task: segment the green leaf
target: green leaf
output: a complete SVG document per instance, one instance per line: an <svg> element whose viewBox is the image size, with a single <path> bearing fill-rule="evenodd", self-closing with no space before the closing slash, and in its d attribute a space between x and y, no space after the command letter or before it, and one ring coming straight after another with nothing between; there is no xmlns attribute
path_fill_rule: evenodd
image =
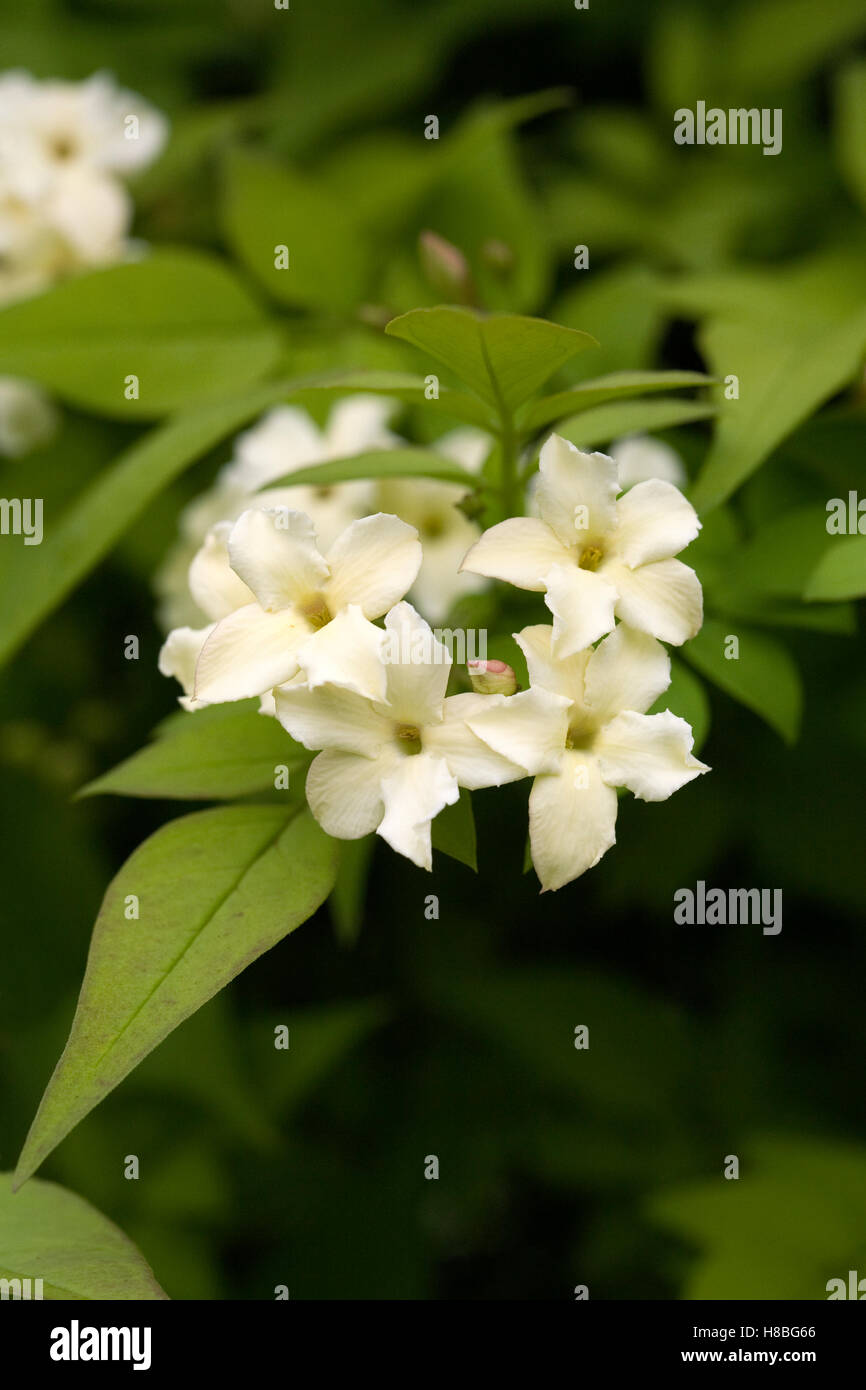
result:
<svg viewBox="0 0 866 1390"><path fill-rule="evenodd" d="M434 848L477 872L476 832L470 792L461 788L458 801L445 809L432 821L432 844Z"/></svg>
<svg viewBox="0 0 866 1390"><path fill-rule="evenodd" d="M227 154L222 218L228 240L238 257L277 301L296 307L352 311L363 298L371 255L360 228L355 224L350 207L311 180L266 155L235 148ZM288 268L275 267L277 247L287 247Z"/></svg>
<svg viewBox="0 0 866 1390"><path fill-rule="evenodd" d="M866 536L857 535L834 538L823 554L809 577L804 590L804 597L808 600L843 600L863 597L866 593Z"/></svg>
<svg viewBox="0 0 866 1390"><path fill-rule="evenodd" d="M275 364L281 348L281 335L263 316L261 309L226 266L211 256L186 250L154 252L141 262L115 266L70 280L45 294L13 305L0 313L0 371L38 380L72 404L119 419L149 419L238 390L262 377ZM138 377L139 399L126 400L126 377Z"/></svg>
<svg viewBox="0 0 866 1390"><path fill-rule="evenodd" d="M791 598L801 596L806 581L827 545L826 510L822 503L810 503L786 512L761 526L746 544L739 544L734 554L729 555L721 567L723 578L713 586L714 597L738 596L745 594Z"/></svg>
<svg viewBox="0 0 866 1390"><path fill-rule="evenodd" d="M860 204L861 208L866 209L866 61L861 59L849 64L837 74L834 85L835 120L834 129L837 162L849 189Z"/></svg>
<svg viewBox="0 0 866 1390"><path fill-rule="evenodd" d="M295 777L294 769L307 761L309 754L286 733L275 719L259 714L255 700L210 707L194 712L172 716L156 729L156 741L83 787L78 796L113 794L128 796L203 800L236 798L275 787L275 768L286 764L290 769L290 791ZM298 774L298 785L302 788L304 775Z"/></svg>
<svg viewBox="0 0 866 1390"><path fill-rule="evenodd" d="M132 445L93 483L81 500L70 507L58 523L46 518L47 536L34 560L34 550L19 548L6 580L9 591L16 593L16 602L0 614L0 665L11 656L37 626L103 558L146 506L194 460L267 407L315 385L317 378L259 386L237 397L181 415L154 430Z"/></svg>
<svg viewBox="0 0 866 1390"><path fill-rule="evenodd" d="M268 1064L259 1084L266 1093L270 1103L283 1117L296 1113L335 1068L362 1045L367 1036L386 1022L390 1011L388 1003L372 998L297 1009L293 1007L268 1020L262 1030L260 1021L256 1023L255 1056L268 1058ZM289 1048L275 1052L278 1064L274 1067L274 1029L281 1025L289 1027Z"/></svg>
<svg viewBox="0 0 866 1390"><path fill-rule="evenodd" d="M317 384L311 388L318 395L332 393L335 397L346 392L362 392L385 395L432 410L487 430L495 429L498 423L492 413L473 396L439 385L437 398L427 398L425 378L408 373L390 371L358 370L350 371L336 370L330 373L322 373Z"/></svg>
<svg viewBox="0 0 866 1390"><path fill-rule="evenodd" d="M511 411L527 399L560 367L577 353L596 343L589 334L535 318L502 314L485 317L467 309L441 306L434 308L413 310L391 321L386 328L386 333L403 339L447 366L482 399L501 413Z"/></svg>
<svg viewBox="0 0 866 1390"><path fill-rule="evenodd" d="M787 649L771 637L739 626L732 632L732 625L716 619L707 619L697 636L682 648L682 655L702 674L724 691L759 715L789 743L795 742L799 732L802 708L802 682L796 666ZM725 658L728 636L737 636L739 643L739 658Z"/></svg>
<svg viewBox="0 0 866 1390"><path fill-rule="evenodd" d="M11 1173L0 1174L0 1280L42 1279L42 1296L47 1300L135 1300L154 1301L167 1299L142 1255L122 1231L81 1197L54 1183L34 1179L21 1193L13 1193Z"/></svg>
<svg viewBox="0 0 866 1390"><path fill-rule="evenodd" d="M307 813L272 806L244 805L200 811L168 823L137 849L108 887L94 930L85 977L67 1045L52 1077L24 1145L16 1174L17 1185L29 1177L70 1130L178 1025L251 963L312 915L331 889L336 869L336 847ZM139 919L126 919L133 896L138 905Z"/></svg>
<svg viewBox="0 0 866 1390"><path fill-rule="evenodd" d="M731 373L739 378L739 400L725 400L719 387L719 415L714 440L691 497L700 514L726 500L798 424L802 423L816 408L855 377L866 347L866 316L861 310L839 322L799 325L769 320L713 320L701 330L703 351L720 380Z"/></svg>
<svg viewBox="0 0 866 1390"><path fill-rule="evenodd" d="M569 389L541 399L531 404L519 422L520 428L528 432L536 430L558 419L576 415L581 412L610 401L657 391L663 391L695 386L707 386L714 379L702 373L686 371L615 372L583 383Z"/></svg>
<svg viewBox="0 0 866 1390"><path fill-rule="evenodd" d="M674 399L660 401L651 399L616 402L600 405L567 419L556 426L556 432L582 449L591 449L625 435L640 432L654 432L706 419L716 414L716 407L710 404Z"/></svg>
<svg viewBox="0 0 866 1390"><path fill-rule="evenodd" d="M347 458L333 460L299 469L271 483L271 487L302 485L321 486L360 479L406 477L432 478L463 485L470 489L476 489L482 485L479 478L451 459L424 448L405 447L396 449L373 450Z"/></svg>
<svg viewBox="0 0 866 1390"><path fill-rule="evenodd" d="M694 736L694 748L697 753L705 740L710 726L710 707L708 698L703 684L681 660L671 657L671 683L667 691L660 696L648 713L656 713L668 710L681 717L691 725Z"/></svg>

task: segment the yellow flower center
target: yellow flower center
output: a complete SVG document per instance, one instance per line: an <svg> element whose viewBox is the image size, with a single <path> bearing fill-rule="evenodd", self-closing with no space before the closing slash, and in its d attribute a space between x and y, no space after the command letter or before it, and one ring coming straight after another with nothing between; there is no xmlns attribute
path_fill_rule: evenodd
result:
<svg viewBox="0 0 866 1390"><path fill-rule="evenodd" d="M579 561L579 569L590 571L596 571L603 557L603 551L598 545L587 545L582 552Z"/></svg>
<svg viewBox="0 0 866 1390"><path fill-rule="evenodd" d="M319 630L333 619L323 595L316 594L298 605L299 611L307 621L315 630Z"/></svg>
<svg viewBox="0 0 866 1390"><path fill-rule="evenodd" d="M403 746L403 751L408 754L416 754L421 752L421 731L417 726L408 724L397 724L395 728L395 736Z"/></svg>

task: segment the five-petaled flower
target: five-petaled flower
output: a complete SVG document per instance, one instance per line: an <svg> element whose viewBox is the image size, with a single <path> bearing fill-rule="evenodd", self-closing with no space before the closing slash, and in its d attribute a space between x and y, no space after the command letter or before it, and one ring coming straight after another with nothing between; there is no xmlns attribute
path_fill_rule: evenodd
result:
<svg viewBox="0 0 866 1390"><path fill-rule="evenodd" d="M670 684L670 659L663 646L653 638L621 624L596 647L561 659L555 653L551 626L530 626L515 636L527 659L532 688L493 705L490 701L468 718L469 727L497 752L520 765L535 778L529 801L530 839L533 863L544 890L558 889L595 865L616 840L617 787L625 787L644 801L661 801L708 769L692 755L693 737L689 724L668 710L652 715L644 713Z"/></svg>
<svg viewBox="0 0 866 1390"><path fill-rule="evenodd" d="M614 628L615 619L677 646L695 635L702 623L702 590L695 572L673 557L696 537L701 525L692 506L673 484L657 479L641 482L621 497L615 462L601 453L587 454L553 434L542 448L536 498L540 517L509 518L485 532L464 558L463 569L545 594L545 601L553 616L553 639L558 656L566 657L585 649Z"/></svg>
<svg viewBox="0 0 866 1390"><path fill-rule="evenodd" d="M379 699L385 693L381 650L386 634L369 620L382 616L404 595L416 577L422 559L416 530L396 517L381 513L350 523L323 556L316 545L313 523L304 513L279 508L246 510L232 526L217 527L190 569L196 602L216 620L204 630L178 629L169 635L159 657L162 673L176 676L184 687L187 708L266 695L302 670L311 687L327 682Z"/></svg>
<svg viewBox="0 0 866 1390"><path fill-rule="evenodd" d="M399 659L381 662L384 686L380 699L368 699L354 691L327 686L314 691L301 676L275 692L277 717L290 734L309 748L321 750L311 764L306 783L307 798L314 816L328 833L340 839L355 839L375 831L399 852L427 871L432 867L431 820L448 805L457 802L460 787L478 789L524 778L526 771L473 733L467 722L472 714L506 702L506 697L468 693L445 697L452 658L425 622L407 602L397 604L385 618L389 647Z"/></svg>

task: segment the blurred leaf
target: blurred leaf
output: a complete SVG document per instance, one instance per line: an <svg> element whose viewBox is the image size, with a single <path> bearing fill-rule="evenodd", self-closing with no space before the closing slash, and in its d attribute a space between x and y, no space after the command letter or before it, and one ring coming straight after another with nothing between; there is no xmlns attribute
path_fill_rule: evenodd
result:
<svg viewBox="0 0 866 1390"><path fill-rule="evenodd" d="M357 1048L371 1032L382 1026L389 1016L389 1007L376 999L364 999L298 1009L294 1007L288 1008L270 1021L256 1021L254 1043L257 1057L268 1065L259 1069L263 1087L271 1105L285 1116L291 1116L308 1100L330 1071ZM277 1027L288 1027L288 1048L274 1047Z"/></svg>
<svg viewBox="0 0 866 1390"><path fill-rule="evenodd" d="M759 715L789 743L795 742L799 732L802 708L802 682L797 668L787 649L774 639L741 626L732 634L729 625L717 619L707 619L698 635L682 647L682 656L724 691ZM724 656L728 638L731 634L739 640L739 657L728 659Z"/></svg>
<svg viewBox="0 0 866 1390"><path fill-rule="evenodd" d="M0 1174L0 1279L42 1279L44 1298L50 1300L134 1300L153 1301L167 1298L141 1254L119 1228L79 1196L55 1184L34 1179L20 1192L13 1194L11 1174Z"/></svg>
<svg viewBox="0 0 866 1390"><path fill-rule="evenodd" d="M233 979L241 970L311 916L330 891L337 865L333 844L306 812L250 804L196 812L167 824L139 847L109 886L94 929L86 974L67 1046L48 1085L19 1160L16 1181L23 1182L72 1128L182 1021ZM125 918L131 896L140 907L140 919Z"/></svg>
<svg viewBox="0 0 866 1390"><path fill-rule="evenodd" d="M718 388L720 413L712 446L691 495L694 505L701 514L727 499L789 433L836 391L853 379L866 349L866 316L861 309L841 322L793 325L770 320L713 319L701 329L703 350L720 381L731 373L739 378L739 399L725 401L723 387Z"/></svg>
<svg viewBox="0 0 866 1390"><path fill-rule="evenodd" d="M671 398L667 400L637 400L617 401L595 407L563 421L556 426L556 432L582 449L590 449L630 433L655 432L710 418L717 412L714 405Z"/></svg>
<svg viewBox="0 0 866 1390"><path fill-rule="evenodd" d="M866 61L860 59L845 66L835 77L834 88L835 111L834 134L837 161L841 172L851 193L866 211Z"/></svg>
<svg viewBox="0 0 866 1390"><path fill-rule="evenodd" d="M292 770L309 756L273 718L258 713L257 702L245 702L213 706L172 717L157 728L155 741L81 789L79 796L100 794L194 800L229 799L275 787L275 767L287 764Z"/></svg>
<svg viewBox="0 0 866 1390"><path fill-rule="evenodd" d="M590 335L539 319L504 314L484 317L465 309L441 306L436 308L414 310L393 320L387 325L386 332L409 342L447 366L482 399L492 406L512 410L528 398L566 361L595 342Z"/></svg>
<svg viewBox="0 0 866 1390"><path fill-rule="evenodd" d="M298 469L269 484L270 487L303 485L322 486L359 479L404 477L417 478L432 478L464 485L470 490L480 486L479 479L451 459L427 449L404 447L384 450L373 450L347 458L338 459Z"/></svg>
<svg viewBox="0 0 866 1390"><path fill-rule="evenodd" d="M278 358L281 336L228 268L214 258L192 250L159 250L138 263L118 265L73 279L46 293L4 309L1 315L0 370L36 379L73 404L122 420L151 419L178 408L221 398L227 390L237 391L262 377ZM126 376L135 375L139 382L139 399L125 399Z"/></svg>
<svg viewBox="0 0 866 1390"><path fill-rule="evenodd" d="M460 790L458 802L444 808L432 822L432 847L477 872L476 831L470 793L465 788Z"/></svg>
<svg viewBox="0 0 866 1390"><path fill-rule="evenodd" d="M644 372L620 372L583 382L567 390L542 398L531 405L520 420L520 427L528 431L538 429L563 417L571 416L607 402L648 393L710 384L713 379L702 373L686 371L648 371Z"/></svg>
<svg viewBox="0 0 866 1390"><path fill-rule="evenodd" d="M722 596L748 594L782 597L800 597L804 584L826 546L828 538L826 527L827 513L823 503L812 503L783 513L760 527L747 543L738 545L735 554L728 556Z"/></svg>
<svg viewBox="0 0 866 1390"><path fill-rule="evenodd" d="M335 370L330 373L319 373L319 384L310 389L318 396L332 394L336 396L351 390L389 396L399 400L423 406L425 410L432 410L487 430L495 427L495 417L475 397L439 384L438 397L426 397L425 378L407 373L383 371L349 371Z"/></svg>
<svg viewBox="0 0 866 1390"><path fill-rule="evenodd" d="M816 565L806 584L803 596L809 600L841 600L863 597L866 593L866 536L857 535L834 538Z"/></svg>
<svg viewBox="0 0 866 1390"><path fill-rule="evenodd" d="M242 262L277 301L295 306L349 312L363 299L368 272L369 252L363 231L353 223L351 206L305 176L260 153L234 148L227 153L222 217L228 241ZM278 269L274 263L280 246L288 248L288 268Z"/></svg>
<svg viewBox="0 0 866 1390"><path fill-rule="evenodd" d="M833 0L833 4L818 7L810 0L764 0L760 3L741 6L727 23L729 29L725 72L735 94L762 92L796 82L818 68L847 42L866 31L866 11L860 0Z"/></svg>
<svg viewBox="0 0 866 1390"><path fill-rule="evenodd" d="M723 1299L827 1300L827 1281L841 1276L847 1282L849 1268L861 1267L866 1248L866 1151L852 1145L795 1138L765 1139L749 1145L742 1155L739 1180L724 1180L720 1160L718 1174L712 1181L696 1182L658 1194L649 1205L652 1218L698 1247L700 1254L681 1296L692 1300Z"/></svg>

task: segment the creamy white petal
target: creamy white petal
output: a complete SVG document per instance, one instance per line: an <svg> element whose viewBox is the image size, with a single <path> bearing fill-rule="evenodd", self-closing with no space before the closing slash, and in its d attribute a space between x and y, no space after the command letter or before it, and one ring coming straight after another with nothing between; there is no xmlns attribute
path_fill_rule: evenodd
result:
<svg viewBox="0 0 866 1390"><path fill-rule="evenodd" d="M696 537L701 527L696 511L679 490L670 483L659 479L652 479L637 484L620 498L616 505L617 525L608 547L608 554L632 568L675 556Z"/></svg>
<svg viewBox="0 0 866 1390"><path fill-rule="evenodd" d="M496 752L525 769L528 774L556 771L562 761L569 719L570 702L563 696L538 687L502 699L494 705L490 696L485 708L467 718L468 726Z"/></svg>
<svg viewBox="0 0 866 1390"><path fill-rule="evenodd" d="M535 518L510 518L485 531L467 553L461 566L461 570L506 581L520 588L541 592L546 588L546 576L554 565L570 565L574 557L545 523Z"/></svg>
<svg viewBox="0 0 866 1390"><path fill-rule="evenodd" d="M597 726L606 723L622 710L634 710L644 713L670 684L670 658L665 648L653 637L621 623L590 654L585 673L584 702Z"/></svg>
<svg viewBox="0 0 866 1390"><path fill-rule="evenodd" d="M395 516L380 513L353 522L337 539L326 554L331 577L324 589L332 614L351 602L357 604L367 618L380 617L404 596L417 576L422 560L422 550L416 529Z"/></svg>
<svg viewBox="0 0 866 1390"><path fill-rule="evenodd" d="M400 754L386 747L376 758L368 758L330 749L318 754L311 764L306 781L307 799L313 815L327 833L339 839L356 839L373 832L381 820L384 810L382 782L395 765Z"/></svg>
<svg viewBox="0 0 866 1390"><path fill-rule="evenodd" d="M331 572L316 545L313 523L304 513L277 509L269 510L253 508L242 513L232 528L228 544L230 560L233 569L252 591L263 608L273 612L287 608L294 603L305 604L321 591Z"/></svg>
<svg viewBox="0 0 866 1390"><path fill-rule="evenodd" d="M553 649L553 627L545 623L527 627L513 636L525 655L532 686L540 686L573 702L579 707L583 706L585 669L592 650L588 648L564 658L556 656Z"/></svg>
<svg viewBox="0 0 866 1390"><path fill-rule="evenodd" d="M638 434L625 437L612 443L609 451L617 464L620 485L625 489L651 478L661 478L680 488L686 484L688 476L678 453L668 445L651 436Z"/></svg>
<svg viewBox="0 0 866 1390"><path fill-rule="evenodd" d="M200 609L211 619L219 620L238 608L255 602L255 595L231 567L228 549L228 537L232 530L232 522L221 522L210 530L190 564L188 578L191 596Z"/></svg>
<svg viewBox="0 0 866 1390"><path fill-rule="evenodd" d="M202 647L196 669L194 696L206 703L229 702L259 695L289 680L297 671L296 652L309 635L310 627L291 610L270 614L254 604L237 610L217 623Z"/></svg>
<svg viewBox="0 0 866 1390"><path fill-rule="evenodd" d="M501 785L524 777L528 774L523 767L500 755L472 731L467 722L470 716L505 702L505 697L465 693L446 698L443 708L443 721L422 731L423 750L445 759L460 786L475 789Z"/></svg>
<svg viewBox="0 0 866 1390"><path fill-rule="evenodd" d="M312 690L299 679L274 690L274 698L277 718L290 735L309 749L336 749L370 758L374 758L393 737L393 723L373 710L369 701L348 690L332 687Z"/></svg>
<svg viewBox="0 0 866 1390"><path fill-rule="evenodd" d="M293 406L279 406L269 411L255 426L241 434L236 441L234 460L222 470L221 479L249 493L255 492L287 474L324 459L325 451L322 434L306 411Z"/></svg>
<svg viewBox="0 0 866 1390"><path fill-rule="evenodd" d="M387 639L383 653L386 666L386 700L388 711L395 720L421 727L439 722L451 667L451 656L444 644L434 637L431 629L410 604L401 601L385 617Z"/></svg>
<svg viewBox="0 0 866 1390"><path fill-rule="evenodd" d="M576 750L567 752L557 773L539 775L534 781L529 801L529 821L532 861L544 891L561 888L594 866L614 843L617 808L616 792L602 781L596 759L591 755Z"/></svg>
<svg viewBox="0 0 866 1390"><path fill-rule="evenodd" d="M431 820L447 805L454 804L459 798L459 785L444 759L423 752L419 754L404 756L389 774L382 779L382 792L386 811L377 832L394 849L422 868L430 870L432 865Z"/></svg>
<svg viewBox="0 0 866 1390"><path fill-rule="evenodd" d="M161 674L177 679L187 696L192 696L195 680L195 672L200 653L206 640L214 630L214 624L201 629L186 627L177 628L169 633L160 651L158 659L158 668Z"/></svg>
<svg viewBox="0 0 866 1390"><path fill-rule="evenodd" d="M669 711L652 715L626 711L613 718L598 735L594 747L603 779L612 787L624 786L645 802L665 800L681 787L709 769L692 755L693 733L687 722Z"/></svg>
<svg viewBox="0 0 866 1390"><path fill-rule="evenodd" d="M551 528L564 544L571 546L603 541L614 528L616 521L615 499L619 490L616 463L602 453L585 453L554 433L547 441L540 452L539 475L535 498L541 518Z"/></svg>
<svg viewBox="0 0 866 1390"><path fill-rule="evenodd" d="M616 614L622 621L663 641L679 645L695 636L703 621L703 602L700 581L693 570L678 560L668 559L645 565L633 570L621 564L613 564L603 567L604 576L617 586Z"/></svg>
<svg viewBox="0 0 866 1390"><path fill-rule="evenodd" d="M310 635L297 652L298 664L312 690L327 683L354 691L367 699L381 701L386 698L387 669L382 655L387 634L364 617L360 608L353 604L338 612L331 622Z"/></svg>
<svg viewBox="0 0 866 1390"><path fill-rule="evenodd" d="M399 441L387 428L387 421L394 412L395 402L385 397L364 394L344 398L335 404L330 413L325 433L326 457L339 458L361 453L369 449L394 447Z"/></svg>
<svg viewBox="0 0 866 1390"><path fill-rule="evenodd" d="M571 565L553 567L548 574L545 603L553 615L553 648L558 657L570 656L584 649L613 629L615 622L616 589L603 575Z"/></svg>

